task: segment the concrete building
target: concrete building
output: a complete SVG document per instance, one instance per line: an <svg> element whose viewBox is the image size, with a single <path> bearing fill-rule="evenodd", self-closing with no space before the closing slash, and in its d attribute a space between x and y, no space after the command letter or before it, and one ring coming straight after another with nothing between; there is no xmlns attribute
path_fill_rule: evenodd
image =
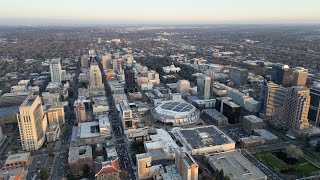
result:
<svg viewBox="0 0 320 180"><path fill-rule="evenodd" d="M255 129L262 129L264 125L263 124L263 120L253 115L246 115L248 116L244 116L243 123L243 129L250 133Z"/></svg>
<svg viewBox="0 0 320 180"><path fill-rule="evenodd" d="M302 67L298 67L294 69L293 70L293 74L291 85L294 86L305 86L306 84L308 73L308 69L306 69Z"/></svg>
<svg viewBox="0 0 320 180"><path fill-rule="evenodd" d="M261 171L238 151L232 151L228 152L225 152L211 155L207 156L208 162L213 169L216 170L220 171L222 169L229 178L232 179L254 180L267 180L267 176Z"/></svg>
<svg viewBox="0 0 320 180"><path fill-rule="evenodd" d="M205 126L193 128L183 129L178 129L173 132L173 133L178 141L179 140L183 145L192 155L210 153L222 152L232 150L236 149L235 148L235 142L215 126L211 125L209 126Z"/></svg>
<svg viewBox="0 0 320 180"><path fill-rule="evenodd" d="M166 73L168 73L172 72L177 73L181 71L180 67L176 67L172 64L171 66L167 66L163 67L163 71Z"/></svg>
<svg viewBox="0 0 320 180"><path fill-rule="evenodd" d="M95 164L96 168L95 166L96 171L95 176L96 180L121 180L120 175L121 170L120 169L119 160L117 159L109 161L106 162L103 162L100 164L99 165Z"/></svg>
<svg viewBox="0 0 320 180"><path fill-rule="evenodd" d="M135 72L131 67L127 67L124 72L125 76L125 89L126 93L133 93L137 91L135 80Z"/></svg>
<svg viewBox="0 0 320 180"><path fill-rule="evenodd" d="M272 65L271 76L271 80L276 84L286 86L290 85L292 76L292 73L288 65L284 65L284 64L277 63Z"/></svg>
<svg viewBox="0 0 320 180"><path fill-rule="evenodd" d="M240 106L231 101L225 101L227 102L223 102L223 109L222 114L226 116L228 119L228 123L233 124L239 123L240 117Z"/></svg>
<svg viewBox="0 0 320 180"><path fill-rule="evenodd" d="M190 82L187 80L179 80L177 83L177 92L178 92L183 95L186 94L190 94Z"/></svg>
<svg viewBox="0 0 320 180"><path fill-rule="evenodd" d="M298 131L309 128L308 115L309 108L310 104L310 91L307 87L301 86L294 86L288 90L285 100L284 107L284 111L282 112L280 121L295 131Z"/></svg>
<svg viewBox="0 0 320 180"><path fill-rule="evenodd" d="M287 91L287 89L283 87L272 82L267 82L265 81L261 89L260 96L260 101L259 110L262 114L263 113L272 118L276 117L280 116L279 115L282 111L286 95Z"/></svg>
<svg viewBox="0 0 320 180"><path fill-rule="evenodd" d="M246 101L250 100L248 99L252 99L252 98L245 94L235 89L230 89L227 94L227 98L228 97L232 98L232 101L239 105L239 106L244 107Z"/></svg>
<svg viewBox="0 0 320 180"><path fill-rule="evenodd" d="M148 81L153 84L156 85L160 84L159 72L158 74L156 71L152 70L148 72Z"/></svg>
<svg viewBox="0 0 320 180"><path fill-rule="evenodd" d="M109 104L106 98L104 97L94 97L92 100L93 104L92 105L93 115L96 116L106 114L108 114L109 108Z"/></svg>
<svg viewBox="0 0 320 180"><path fill-rule="evenodd" d="M74 106L75 118L76 116L76 122L83 122L88 120L87 111L86 113L86 108L83 101L75 101Z"/></svg>
<svg viewBox="0 0 320 180"><path fill-rule="evenodd" d="M179 173L183 178L185 180L198 180L198 172L199 166L190 154L185 152L177 151L175 157L175 164L177 168Z"/></svg>
<svg viewBox="0 0 320 180"><path fill-rule="evenodd" d="M90 79L89 77L89 88L92 89L104 89L104 86L102 82L102 75L98 65L96 64L91 64L90 66L89 75Z"/></svg>
<svg viewBox="0 0 320 180"><path fill-rule="evenodd" d="M55 124L57 125L49 125L46 130L46 139L48 143L58 141L60 138L60 133L61 133L60 129L59 124Z"/></svg>
<svg viewBox="0 0 320 180"><path fill-rule="evenodd" d="M237 85L240 85L247 84L248 76L248 70L239 68L230 68L229 73L230 71L230 80Z"/></svg>
<svg viewBox="0 0 320 180"><path fill-rule="evenodd" d="M205 109L202 111L205 118L206 118L211 121L213 125L220 126L224 126L228 124L228 118L226 117L221 113L215 109Z"/></svg>
<svg viewBox="0 0 320 180"><path fill-rule="evenodd" d="M80 175L80 177L83 173L83 166L87 164L90 168L91 169L93 169L93 162L92 147L88 145L86 146L75 147L73 146L69 148L68 159L68 164L70 168L71 172L75 173L73 174L76 175Z"/></svg>
<svg viewBox="0 0 320 180"><path fill-rule="evenodd" d="M112 68L111 65L111 54L109 53L105 53L107 54L103 55L101 59L103 68L105 70L111 69Z"/></svg>
<svg viewBox="0 0 320 180"><path fill-rule="evenodd" d="M57 59L52 59L50 63L50 68L51 78L51 82L56 83L61 83L62 79L62 72L60 60L62 59L59 58Z"/></svg>
<svg viewBox="0 0 320 180"><path fill-rule="evenodd" d="M38 96L30 95L21 105L19 108L19 113L17 116L18 125L19 129L22 148L24 150L28 151L37 150L44 144L45 140L45 132L47 128L47 118L44 112L42 105L41 98Z"/></svg>
<svg viewBox="0 0 320 180"><path fill-rule="evenodd" d="M3 164L3 168L8 169L13 169L23 167L28 167L30 163L31 157L31 156L30 152L25 152L27 153L23 153L13 154L9 155L5 162Z"/></svg>
<svg viewBox="0 0 320 180"><path fill-rule="evenodd" d="M319 125L320 121L319 118L320 120L320 83L318 82L316 82L311 86L310 91L310 105L309 109L308 118L313 124Z"/></svg>
<svg viewBox="0 0 320 180"><path fill-rule="evenodd" d="M211 79L212 81L211 77L207 76L203 74L199 74L197 78L197 90L199 97L203 98L203 100L207 100L210 99L211 95Z"/></svg>

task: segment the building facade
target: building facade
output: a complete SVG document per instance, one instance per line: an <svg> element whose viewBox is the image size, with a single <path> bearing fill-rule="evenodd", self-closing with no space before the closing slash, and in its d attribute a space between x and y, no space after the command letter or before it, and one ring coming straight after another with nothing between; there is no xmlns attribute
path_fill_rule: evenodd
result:
<svg viewBox="0 0 320 180"><path fill-rule="evenodd" d="M61 83L62 77L62 71L61 66L60 59L52 59L50 63L50 68L51 78L51 82L57 83Z"/></svg>
<svg viewBox="0 0 320 180"><path fill-rule="evenodd" d="M198 95L202 98L204 99L202 100L209 100L211 95L211 77L207 76L203 74L200 74L197 78L197 89Z"/></svg>
<svg viewBox="0 0 320 180"><path fill-rule="evenodd" d="M319 125L320 107L320 84L319 82L315 82L310 89L310 104L308 116L308 119L312 122L317 125Z"/></svg>

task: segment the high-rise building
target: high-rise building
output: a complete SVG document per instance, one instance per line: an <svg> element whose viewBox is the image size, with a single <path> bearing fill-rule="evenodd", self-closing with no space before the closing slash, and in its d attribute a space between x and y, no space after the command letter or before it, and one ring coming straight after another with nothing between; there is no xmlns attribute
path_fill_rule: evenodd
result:
<svg viewBox="0 0 320 180"><path fill-rule="evenodd" d="M189 94L190 92L190 82L187 80L179 80L177 83L177 91L181 94Z"/></svg>
<svg viewBox="0 0 320 180"><path fill-rule="evenodd" d="M131 93L136 92L135 74L135 72L131 67L127 67L125 70L124 75L125 73L125 87L126 93Z"/></svg>
<svg viewBox="0 0 320 180"><path fill-rule="evenodd" d="M310 99L311 97L309 111L308 115L308 119L312 122L317 125L319 125L320 121L319 118L320 120L320 83L318 82L316 82L311 86L310 91Z"/></svg>
<svg viewBox="0 0 320 180"><path fill-rule="evenodd" d="M106 70L111 69L111 54L107 53L108 54L103 55L101 59L102 59L102 61L103 69Z"/></svg>
<svg viewBox="0 0 320 180"><path fill-rule="evenodd" d="M17 119L19 128L20 136L22 147L22 149L28 151L37 150L44 144L45 140L45 132L47 128L47 119L45 114L43 110L41 99L39 96L31 95L29 95L21 105L19 108L19 114L17 115Z"/></svg>
<svg viewBox="0 0 320 180"><path fill-rule="evenodd" d="M183 178L185 180L198 180L198 165L196 162L189 153L176 151L175 160L175 164L178 170L178 171Z"/></svg>
<svg viewBox="0 0 320 180"><path fill-rule="evenodd" d="M287 89L283 87L272 82L268 82L266 80L261 88L260 96L260 100L259 104L260 104L259 110L262 114L263 113L272 118L276 117L282 112L283 108L282 108L284 103L287 91Z"/></svg>
<svg viewBox="0 0 320 180"><path fill-rule="evenodd" d="M230 80L237 85L240 85L247 84L248 76L248 70L239 68L230 68Z"/></svg>
<svg viewBox="0 0 320 180"><path fill-rule="evenodd" d="M148 81L153 84L156 85L160 84L159 72L158 74L156 71L152 70L148 72Z"/></svg>
<svg viewBox="0 0 320 180"><path fill-rule="evenodd" d="M91 89L100 89L104 88L104 86L102 82L102 76L99 66L96 64L92 64L91 63L90 68L89 75L90 73L89 84Z"/></svg>
<svg viewBox="0 0 320 180"><path fill-rule="evenodd" d="M292 76L292 73L288 65L284 65L284 64L277 63L272 65L271 76L271 80L275 83L279 85L287 86L290 85Z"/></svg>
<svg viewBox="0 0 320 180"><path fill-rule="evenodd" d="M308 72L308 69L306 69L302 67L298 67L293 70L293 75L291 85L294 86L305 86L306 84Z"/></svg>
<svg viewBox="0 0 320 180"><path fill-rule="evenodd" d="M76 122L82 122L87 121L88 117L87 116L85 104L81 101L76 101L74 104L74 110L76 118Z"/></svg>
<svg viewBox="0 0 320 180"><path fill-rule="evenodd" d="M198 95L201 96L199 97L204 99L202 100L209 100L211 95L211 77L204 75L205 74L200 74L197 78L197 89Z"/></svg>
<svg viewBox="0 0 320 180"><path fill-rule="evenodd" d="M310 102L310 91L307 87L301 86L294 86L289 89L286 95L284 106L283 113L281 113L281 119L280 119L282 122L293 130L297 131L309 128L308 115L309 108Z"/></svg>
<svg viewBox="0 0 320 180"><path fill-rule="evenodd" d="M60 58L56 59L52 59L50 63L50 68L51 78L51 82L57 83L61 83L62 77L62 71L61 67Z"/></svg>

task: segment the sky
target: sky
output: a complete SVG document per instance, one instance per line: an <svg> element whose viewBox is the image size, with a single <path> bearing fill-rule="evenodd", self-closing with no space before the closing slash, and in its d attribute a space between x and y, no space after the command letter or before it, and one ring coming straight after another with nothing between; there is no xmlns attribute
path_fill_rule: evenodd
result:
<svg viewBox="0 0 320 180"><path fill-rule="evenodd" d="M320 23L320 0L1 0L0 11L0 24L39 23L70 23L79 24L83 23L104 24L124 24L147 23L185 23L190 24L194 23L198 24L223 23L284 23Z"/></svg>

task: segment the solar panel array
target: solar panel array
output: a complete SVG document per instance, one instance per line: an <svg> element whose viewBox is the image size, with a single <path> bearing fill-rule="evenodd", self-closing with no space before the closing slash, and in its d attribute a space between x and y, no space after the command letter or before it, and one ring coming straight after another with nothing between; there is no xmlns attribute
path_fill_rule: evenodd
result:
<svg viewBox="0 0 320 180"><path fill-rule="evenodd" d="M189 104L181 102L168 102L161 105L162 110L163 109L177 112L187 112L192 110L193 108L193 106Z"/></svg>

